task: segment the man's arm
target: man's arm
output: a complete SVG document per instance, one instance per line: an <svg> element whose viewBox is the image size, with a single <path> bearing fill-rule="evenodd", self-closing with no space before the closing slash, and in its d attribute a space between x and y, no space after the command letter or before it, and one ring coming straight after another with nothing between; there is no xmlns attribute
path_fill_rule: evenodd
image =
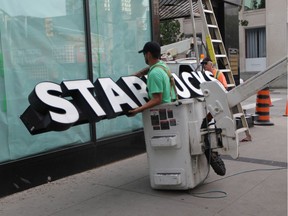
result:
<svg viewBox="0 0 288 216"><path fill-rule="evenodd" d="M149 68L150 67L147 67L139 71L134 73L133 75L139 77L139 78L148 74Z"/></svg>
<svg viewBox="0 0 288 216"><path fill-rule="evenodd" d="M154 93L152 99L150 100L145 104L135 109L129 111L129 114L130 112L131 116L133 116L141 112L142 112L147 109L151 108L160 104L161 104L162 100L162 93Z"/></svg>

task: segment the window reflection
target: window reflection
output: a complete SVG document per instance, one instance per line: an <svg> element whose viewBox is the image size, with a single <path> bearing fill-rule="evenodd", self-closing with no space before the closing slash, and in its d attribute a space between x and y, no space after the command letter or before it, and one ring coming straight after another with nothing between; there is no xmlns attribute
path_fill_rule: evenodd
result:
<svg viewBox="0 0 288 216"><path fill-rule="evenodd" d="M52 132L43 134L36 136L31 136L25 127L21 122L19 115L29 106L28 97L36 84L43 81L48 81L59 83L63 80L68 79L80 79L87 78L87 68L85 50L85 42L83 1L79 0L75 1L57 0L1 0L0 7L0 42L1 46L0 57L0 124L1 129L0 136L1 141L0 146L2 150L0 154L0 162L23 157L34 154L69 145L73 145L90 141L89 125L76 126L67 131L59 133Z"/></svg>
<svg viewBox="0 0 288 216"><path fill-rule="evenodd" d="M21 121L19 116L29 105L28 97L37 83L45 81L60 83L64 80L87 79L87 66L85 33L83 0L1 0L0 7L0 131L0 162L12 160L71 145L77 145L90 141L90 135L89 124L75 126L64 132L52 132L31 136ZM137 54L146 42L151 40L149 0L123 0L119 1L105 0L89 0L91 31L91 39L93 71L93 81L100 77L110 77L116 81L122 76L126 76L146 66L142 55ZM110 120L104 120L96 124L97 132L97 139L125 133L142 128L141 114L134 118L120 117Z"/></svg>
<svg viewBox="0 0 288 216"><path fill-rule="evenodd" d="M151 40L150 16L149 5L149 0L123 0L119 1L97 0L91 0L90 2L92 51L93 55L93 68L94 80L100 77L111 77L115 82L122 76L127 76L140 69L146 67L143 56L138 54L138 50L140 50L146 42ZM128 118L125 116L120 117L111 120L98 122L96 125L97 133L97 138L101 138L109 136L123 133L138 129L142 127L141 115L134 118ZM106 11L108 7L110 11Z"/></svg>
<svg viewBox="0 0 288 216"><path fill-rule="evenodd" d="M265 8L265 0L245 0L245 4L244 7L245 5L244 9L245 11L250 10L262 9Z"/></svg>

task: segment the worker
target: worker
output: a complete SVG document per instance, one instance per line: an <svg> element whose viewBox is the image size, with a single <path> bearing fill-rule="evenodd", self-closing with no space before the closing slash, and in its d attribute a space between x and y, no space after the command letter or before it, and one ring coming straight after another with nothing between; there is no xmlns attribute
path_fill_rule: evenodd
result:
<svg viewBox="0 0 288 216"><path fill-rule="evenodd" d="M217 174L221 176L225 175L226 171L225 165L223 161L217 152L213 152L210 147L208 134L206 134L205 136L204 134L205 150L205 154L211 166L215 172ZM214 78L218 80L222 84L225 89L227 89L227 82L225 77L224 74L215 68L212 61L209 57L205 57L201 63L205 71L209 71L213 73ZM213 117L209 112L206 117L203 121L201 127L202 128L207 128ZM221 139L217 141L221 142Z"/></svg>
<svg viewBox="0 0 288 216"><path fill-rule="evenodd" d="M193 57L195 57L194 44L192 43L190 44L190 48L186 53L186 58Z"/></svg>
<svg viewBox="0 0 288 216"><path fill-rule="evenodd" d="M139 77L146 75L148 75L147 80L147 85L149 101L145 104L139 107L129 111L132 116L145 110L153 107L162 103L169 103L177 99L175 86L174 79L168 67L164 62L160 60L161 54L161 49L160 45L156 42L147 42L142 49L137 53L143 53L145 61L145 63L150 66L134 74Z"/></svg>
<svg viewBox="0 0 288 216"><path fill-rule="evenodd" d="M173 57L170 52L167 52L167 61L169 61L173 60Z"/></svg>
<svg viewBox="0 0 288 216"><path fill-rule="evenodd" d="M225 77L223 73L215 68L213 67L213 63L211 59L208 57L205 57L201 63L202 65L204 70L211 71L213 74L214 78L221 82L222 84L225 88L225 89L229 88L227 86L227 82ZM240 141L243 142L247 142L252 140L252 138L250 134L248 134L247 137L244 138ZM206 117L209 122L212 120L212 117L210 113L208 113L207 117Z"/></svg>
<svg viewBox="0 0 288 216"><path fill-rule="evenodd" d="M213 64L212 60L208 57L206 57L206 59L205 57L201 63L203 67L203 68L205 71L209 71L213 73L214 78L221 82L225 89L227 89L227 82L224 74L220 71L216 69L213 65Z"/></svg>

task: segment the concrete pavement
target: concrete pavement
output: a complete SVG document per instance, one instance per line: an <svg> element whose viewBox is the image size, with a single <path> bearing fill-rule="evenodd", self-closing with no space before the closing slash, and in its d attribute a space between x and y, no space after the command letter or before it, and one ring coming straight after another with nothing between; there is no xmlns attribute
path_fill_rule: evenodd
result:
<svg viewBox="0 0 288 216"><path fill-rule="evenodd" d="M211 170L207 179L203 184L189 191L163 191L150 189L149 174L146 153L134 157L52 182L15 194L0 199L0 215L7 216L77 216L81 215L86 216L145 216L172 216L176 215L215 216L287 216L287 117L282 116L285 112L287 89L271 91L273 107L270 108L270 117L275 126L255 126L251 128L252 142L240 142L240 156L238 160L233 160L228 157L224 159L227 171L224 177L218 176ZM255 103L255 95L242 103L243 107ZM249 108L246 113L254 113L253 108Z"/></svg>

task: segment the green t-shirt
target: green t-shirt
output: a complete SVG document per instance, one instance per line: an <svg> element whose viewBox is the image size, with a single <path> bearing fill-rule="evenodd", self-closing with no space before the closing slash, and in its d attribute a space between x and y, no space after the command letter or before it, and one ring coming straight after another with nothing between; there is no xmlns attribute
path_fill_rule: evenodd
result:
<svg viewBox="0 0 288 216"><path fill-rule="evenodd" d="M173 100L176 99L176 95L174 89L172 88L171 90L170 79L167 74L163 69L162 67L166 68L168 72L169 69L165 64L163 61L159 61L159 62L152 66L151 67L148 73L147 84L148 91L148 95L150 99L153 97L153 93L162 93L162 103L169 103ZM172 94L172 98L171 100L171 96Z"/></svg>

